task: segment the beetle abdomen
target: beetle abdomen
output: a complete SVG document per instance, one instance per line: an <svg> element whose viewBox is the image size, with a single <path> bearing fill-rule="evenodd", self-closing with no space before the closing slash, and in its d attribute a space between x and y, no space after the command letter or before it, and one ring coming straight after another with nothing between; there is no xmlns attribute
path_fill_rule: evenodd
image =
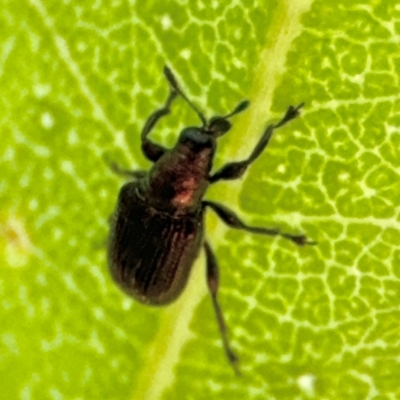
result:
<svg viewBox="0 0 400 400"><path fill-rule="evenodd" d="M159 212L150 207L146 201L138 195L138 183L128 183L121 189L109 244L109 265L113 277L123 290L138 300L146 304L161 305L171 302L177 298L185 287L192 267L200 248L203 234L203 218L196 215L176 218L170 215Z"/></svg>

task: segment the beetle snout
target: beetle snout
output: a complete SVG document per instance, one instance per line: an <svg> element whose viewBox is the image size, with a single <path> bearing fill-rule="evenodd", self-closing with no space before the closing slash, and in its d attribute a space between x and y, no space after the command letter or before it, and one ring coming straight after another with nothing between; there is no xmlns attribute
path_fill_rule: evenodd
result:
<svg viewBox="0 0 400 400"><path fill-rule="evenodd" d="M231 124L225 117L212 117L210 121L207 131L207 133L208 133L215 137L218 137L224 134L229 131L232 125Z"/></svg>

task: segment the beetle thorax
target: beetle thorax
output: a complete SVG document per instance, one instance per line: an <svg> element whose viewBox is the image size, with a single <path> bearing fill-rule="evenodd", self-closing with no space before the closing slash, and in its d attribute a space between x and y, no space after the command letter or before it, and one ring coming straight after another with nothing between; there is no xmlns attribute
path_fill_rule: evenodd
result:
<svg viewBox="0 0 400 400"><path fill-rule="evenodd" d="M149 174L149 200L156 209L169 211L173 210L176 213L192 211L197 210L200 205L201 200L208 186L208 178L212 165L212 160L215 146L195 150L186 144L178 143L175 148L164 154L155 164Z"/></svg>

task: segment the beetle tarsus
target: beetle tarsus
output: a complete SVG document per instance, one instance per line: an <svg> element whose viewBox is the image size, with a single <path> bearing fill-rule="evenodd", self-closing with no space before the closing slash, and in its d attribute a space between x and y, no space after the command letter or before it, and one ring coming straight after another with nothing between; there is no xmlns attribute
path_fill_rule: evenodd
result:
<svg viewBox="0 0 400 400"><path fill-rule="evenodd" d="M318 243L315 241L309 241L305 235L297 235L285 234L281 234L281 236L287 239L291 240L291 241L299 246L311 245L315 245Z"/></svg>
<svg viewBox="0 0 400 400"><path fill-rule="evenodd" d="M135 180L144 178L147 174L149 172L142 170L131 170L123 168L115 162L114 163L113 161L109 163L109 166L113 173L120 176L127 177L131 178Z"/></svg>
<svg viewBox="0 0 400 400"><path fill-rule="evenodd" d="M303 102L296 107L290 106L289 107L285 114L285 116L273 127L278 128L284 125L290 121L296 118L300 115L300 110L304 105L305 103Z"/></svg>
<svg viewBox="0 0 400 400"><path fill-rule="evenodd" d="M178 92L180 91L177 81L170 68L166 66L164 66L164 74L166 78L172 87Z"/></svg>
<svg viewBox="0 0 400 400"><path fill-rule="evenodd" d="M231 351L228 353L227 354L228 360L233 369L234 369L235 375L239 377L243 375L242 374L239 367L239 359L236 354Z"/></svg>

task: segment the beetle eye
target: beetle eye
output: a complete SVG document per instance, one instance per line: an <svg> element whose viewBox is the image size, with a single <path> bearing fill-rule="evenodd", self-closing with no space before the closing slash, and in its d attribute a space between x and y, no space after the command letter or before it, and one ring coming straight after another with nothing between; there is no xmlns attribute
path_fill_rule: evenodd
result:
<svg viewBox="0 0 400 400"><path fill-rule="evenodd" d="M222 135L226 133L230 129L232 125L229 121L222 117L214 117L212 118L211 118L208 130L210 133L217 137Z"/></svg>

